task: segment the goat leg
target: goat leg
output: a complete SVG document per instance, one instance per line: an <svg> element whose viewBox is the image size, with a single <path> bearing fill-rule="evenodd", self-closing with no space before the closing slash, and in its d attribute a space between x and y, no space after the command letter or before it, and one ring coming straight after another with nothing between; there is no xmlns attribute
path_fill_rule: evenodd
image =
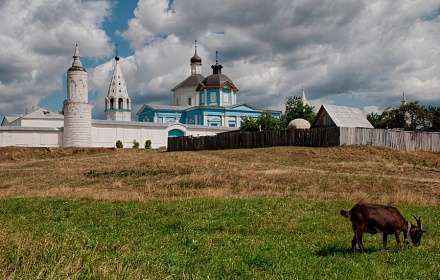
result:
<svg viewBox="0 0 440 280"><path fill-rule="evenodd" d="M354 254L356 254L356 246L357 242L356 238L356 234L355 234L352 240L352 249Z"/></svg>
<svg viewBox="0 0 440 280"><path fill-rule="evenodd" d="M365 253L365 251L363 245L362 239L363 233L360 229L356 229L355 233L356 243L358 244L361 251L361 253Z"/></svg>
<svg viewBox="0 0 440 280"><path fill-rule="evenodd" d="M395 232L395 236L396 242L397 242L399 246L399 250L402 251L402 245L400 241L400 230L396 230Z"/></svg>
<svg viewBox="0 0 440 280"><path fill-rule="evenodd" d="M383 232L383 246L384 250L386 250L387 242L387 238L388 234L385 232Z"/></svg>

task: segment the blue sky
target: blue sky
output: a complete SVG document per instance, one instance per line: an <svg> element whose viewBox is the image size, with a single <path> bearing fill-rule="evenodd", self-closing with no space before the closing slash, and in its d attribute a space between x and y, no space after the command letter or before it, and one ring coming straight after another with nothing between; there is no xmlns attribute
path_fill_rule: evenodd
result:
<svg viewBox="0 0 440 280"><path fill-rule="evenodd" d="M198 39L198 54L203 59L202 75L209 75L217 50L225 74L232 80L239 90L237 101L250 103L265 108L283 110L286 96L301 95L301 87L305 88L308 100L317 110L322 103L358 107L365 112L380 111L389 106L398 107L404 92L408 101L418 101L424 105L440 106L440 68L437 61L440 56L440 3L430 0L418 0L401 3L381 0L361 1L339 0L330 1L282 0L230 0L218 1L210 0L174 1L162 0L88 1L66 0L2 0L0 4L0 42L3 46L0 50L0 115L20 115L33 106L41 106L54 111L59 111L66 96L66 71L70 67L75 43L79 42L83 65L88 69L89 99L93 106L93 118L104 118L104 100L114 65L115 48L117 44L121 66L132 102L133 118L144 103L172 104L171 88L190 75L189 60L194 53L194 40Z"/></svg>

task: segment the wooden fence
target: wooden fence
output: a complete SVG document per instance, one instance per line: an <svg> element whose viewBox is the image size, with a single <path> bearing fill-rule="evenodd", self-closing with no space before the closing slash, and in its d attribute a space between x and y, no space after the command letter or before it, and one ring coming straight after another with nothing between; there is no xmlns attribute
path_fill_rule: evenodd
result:
<svg viewBox="0 0 440 280"><path fill-rule="evenodd" d="M405 131L395 130L379 129L357 128L340 128L341 132L340 137L340 145L369 145L387 147L394 149L410 151L418 150L438 152L440 151L440 133L436 132L423 132Z"/></svg>
<svg viewBox="0 0 440 280"><path fill-rule="evenodd" d="M327 147L343 145L367 145L387 147L400 150L408 150L440 151L440 133L414 132L379 129L326 127L324 128L312 128L309 130L281 130L269 131L247 132L235 131L222 133L212 136L204 136L198 137L188 136L168 138L167 151L186 151L209 150L251 148L260 148L276 146L298 146Z"/></svg>
<svg viewBox="0 0 440 280"><path fill-rule="evenodd" d="M235 131L222 133L212 136L193 137L191 136L168 138L168 151L203 150L235 149L244 148L259 148L277 146L324 146L326 145L331 146L338 145L339 141L338 137L337 129L333 128L334 129L288 130L258 131L254 132L247 132Z"/></svg>

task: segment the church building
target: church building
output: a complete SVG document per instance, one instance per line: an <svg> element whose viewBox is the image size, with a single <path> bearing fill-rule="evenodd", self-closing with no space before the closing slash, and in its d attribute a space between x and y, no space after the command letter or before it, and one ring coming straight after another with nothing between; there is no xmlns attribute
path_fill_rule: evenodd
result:
<svg viewBox="0 0 440 280"><path fill-rule="evenodd" d="M237 94L239 90L237 88L229 77L222 73L223 66L219 64L218 55L217 51L215 65L211 66L213 73L205 78L201 73L202 60L197 54L197 46L196 44L194 56L190 59L191 72L190 76L175 86L171 91L173 94L174 105L166 105L144 104L137 114L139 121L144 122L162 123L175 122L192 125L212 126L238 128L240 127L242 117L251 117L256 118L264 112L269 111L274 117L280 117L282 111L266 110L244 102L237 103Z"/></svg>

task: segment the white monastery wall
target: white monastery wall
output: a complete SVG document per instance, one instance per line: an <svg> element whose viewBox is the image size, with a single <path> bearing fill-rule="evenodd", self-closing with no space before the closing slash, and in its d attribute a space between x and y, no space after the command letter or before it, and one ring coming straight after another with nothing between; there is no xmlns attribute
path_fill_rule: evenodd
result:
<svg viewBox="0 0 440 280"><path fill-rule="evenodd" d="M144 148L145 140L151 140L153 149L167 146L168 136L169 131L175 129L183 131L186 136L192 135L193 137L214 135L218 133L232 130L235 128L221 127L212 127L192 125L184 125L177 123L167 123L163 124L136 122L110 121L101 120L92 120L91 127L91 144L84 147L115 147L117 140L121 140L123 144L124 148L132 148L134 139L139 143L139 148ZM0 126L0 147L9 146L36 147L63 147L63 128L45 127L32 127Z"/></svg>
<svg viewBox="0 0 440 280"><path fill-rule="evenodd" d="M168 133L170 130L177 129L183 131L186 136L192 135L195 136L203 136L214 135L218 133L233 130L233 129L226 127L212 127L183 125L179 123L157 123L135 122L112 121L96 120L92 120L92 147L115 147L116 141L120 140L123 144L123 148L132 148L134 139L139 143L139 148L144 148L145 140L151 140L151 148L155 149L161 147L167 147Z"/></svg>
<svg viewBox="0 0 440 280"><path fill-rule="evenodd" d="M10 146L33 147L61 147L63 139L63 130L55 128L45 128L23 127L12 127L0 127L0 146Z"/></svg>

